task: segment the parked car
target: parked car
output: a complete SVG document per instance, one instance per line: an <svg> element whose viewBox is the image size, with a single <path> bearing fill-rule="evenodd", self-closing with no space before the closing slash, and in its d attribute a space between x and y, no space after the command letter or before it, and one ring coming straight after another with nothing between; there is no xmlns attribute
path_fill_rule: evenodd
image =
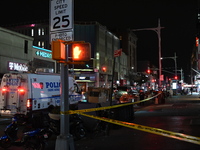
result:
<svg viewBox="0 0 200 150"><path fill-rule="evenodd" d="M137 90L130 90L128 93L132 95L138 96L139 94Z"/></svg>
<svg viewBox="0 0 200 150"><path fill-rule="evenodd" d="M117 90L116 92L115 90L114 96L115 94L115 99L118 100L119 100L122 95L128 94L128 92L126 91Z"/></svg>
<svg viewBox="0 0 200 150"><path fill-rule="evenodd" d="M132 102L137 101L138 96L138 92L134 90L127 91L123 91L119 90L120 91L116 91L115 94L115 99L119 101L121 103L128 102Z"/></svg>

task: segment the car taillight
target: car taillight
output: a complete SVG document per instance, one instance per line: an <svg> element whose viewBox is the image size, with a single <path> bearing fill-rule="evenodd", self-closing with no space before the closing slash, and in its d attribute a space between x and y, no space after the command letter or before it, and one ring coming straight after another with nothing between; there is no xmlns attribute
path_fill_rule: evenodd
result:
<svg viewBox="0 0 200 150"><path fill-rule="evenodd" d="M7 88L3 87L2 90L2 92L6 92L7 90Z"/></svg>
<svg viewBox="0 0 200 150"><path fill-rule="evenodd" d="M4 86L1 90L3 95L4 94L7 92L8 92L8 86Z"/></svg>
<svg viewBox="0 0 200 150"><path fill-rule="evenodd" d="M32 99L28 99L27 102L26 107L27 105L27 110L31 110L32 106Z"/></svg>
<svg viewBox="0 0 200 150"><path fill-rule="evenodd" d="M25 89L23 87L19 86L18 88L18 92L23 95L25 94Z"/></svg>

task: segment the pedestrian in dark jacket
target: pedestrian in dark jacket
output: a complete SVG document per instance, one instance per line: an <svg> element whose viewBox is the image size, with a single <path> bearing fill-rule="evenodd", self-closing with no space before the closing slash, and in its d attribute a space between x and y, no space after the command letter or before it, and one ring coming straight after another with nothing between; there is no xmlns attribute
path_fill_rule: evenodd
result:
<svg viewBox="0 0 200 150"><path fill-rule="evenodd" d="M141 91L140 89L139 98L140 96L140 101L145 99L145 94L142 89ZM143 106L144 106L144 102L140 102L140 105Z"/></svg>
<svg viewBox="0 0 200 150"><path fill-rule="evenodd" d="M190 88L191 96L193 92L193 87Z"/></svg>

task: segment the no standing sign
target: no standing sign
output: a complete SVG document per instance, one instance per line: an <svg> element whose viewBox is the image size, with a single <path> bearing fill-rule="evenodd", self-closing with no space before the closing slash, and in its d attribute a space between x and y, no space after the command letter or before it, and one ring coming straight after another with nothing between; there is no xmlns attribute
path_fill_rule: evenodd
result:
<svg viewBox="0 0 200 150"><path fill-rule="evenodd" d="M55 41L56 39L60 39L66 41L72 41L73 39L73 28L74 22L73 9L73 0L50 0L50 31L51 37L50 41Z"/></svg>

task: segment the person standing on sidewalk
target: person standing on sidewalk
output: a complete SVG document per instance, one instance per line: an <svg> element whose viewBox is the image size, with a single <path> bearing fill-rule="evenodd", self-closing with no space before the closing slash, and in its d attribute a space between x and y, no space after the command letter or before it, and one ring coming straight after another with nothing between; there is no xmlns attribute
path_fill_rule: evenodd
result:
<svg viewBox="0 0 200 150"><path fill-rule="evenodd" d="M190 88L191 96L193 92L193 87Z"/></svg>
<svg viewBox="0 0 200 150"><path fill-rule="evenodd" d="M143 90L140 90L139 94L140 100L140 101L145 99L145 92L144 94ZM143 106L144 106L144 102L140 102L140 105Z"/></svg>

